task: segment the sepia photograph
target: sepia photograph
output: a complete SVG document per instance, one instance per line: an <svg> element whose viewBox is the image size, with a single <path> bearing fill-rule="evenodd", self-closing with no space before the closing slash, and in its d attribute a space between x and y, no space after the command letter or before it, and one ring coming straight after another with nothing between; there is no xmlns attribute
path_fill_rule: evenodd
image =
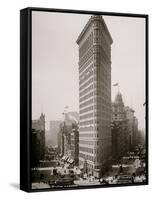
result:
<svg viewBox="0 0 152 200"><path fill-rule="evenodd" d="M56 189L73 188L121 186L132 185L142 185L147 184L148 178L146 117L146 50L146 18L142 16L126 15L119 15L100 13L61 12L45 10L32 10L31 15L31 97L31 133L30 182L32 190L43 189Z"/></svg>

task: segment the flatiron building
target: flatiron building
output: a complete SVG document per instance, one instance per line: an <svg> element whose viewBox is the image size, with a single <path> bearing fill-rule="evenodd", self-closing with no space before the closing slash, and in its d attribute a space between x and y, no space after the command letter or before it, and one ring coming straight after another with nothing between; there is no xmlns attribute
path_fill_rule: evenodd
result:
<svg viewBox="0 0 152 200"><path fill-rule="evenodd" d="M106 24L102 16L98 15L93 15L89 20L83 29L76 41L79 47L79 112L80 116L79 133L79 165L83 167L85 164L86 168L86 172L90 173L96 177L100 177L103 167L106 162L110 157L111 153L111 45L113 41L109 32Z"/></svg>

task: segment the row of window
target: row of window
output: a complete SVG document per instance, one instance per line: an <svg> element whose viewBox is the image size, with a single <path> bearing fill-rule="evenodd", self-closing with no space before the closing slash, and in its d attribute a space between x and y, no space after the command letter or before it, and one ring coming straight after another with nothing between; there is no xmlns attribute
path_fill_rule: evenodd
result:
<svg viewBox="0 0 152 200"><path fill-rule="evenodd" d="M111 77L111 70L110 65L108 66L107 64L103 64L101 59L99 60L101 61L94 64L96 67L95 67L97 71L98 76L99 75L102 74L103 77L108 77L108 81Z"/></svg>
<svg viewBox="0 0 152 200"><path fill-rule="evenodd" d="M100 53L100 59L102 62L102 64L103 62L106 67L111 66L108 64L111 64L111 62L110 58L107 57L106 54L102 53L101 55Z"/></svg>
<svg viewBox="0 0 152 200"><path fill-rule="evenodd" d="M92 154L94 153L94 150L91 148L79 146L79 151L86 152Z"/></svg>
<svg viewBox="0 0 152 200"><path fill-rule="evenodd" d="M109 128L108 130L106 126L104 129L103 127L101 131L100 128L97 128L96 133L93 134L89 133L84 134L86 133L80 133L79 138L80 138L79 140L81 141L82 140L83 142L84 138L88 139L93 139L91 140L95 139L99 140L99 138L105 139L105 138L109 140L110 142L111 138L111 131ZM100 145L101 147L101 143L99 146L99 142L100 141L96 142L96 146L94 143L94 147L97 149ZM86 145L83 143L81 143L81 145ZM80 141L79 143L80 145Z"/></svg>
<svg viewBox="0 0 152 200"><path fill-rule="evenodd" d="M80 74L83 73L83 72L90 64L91 63L93 62L93 54L85 63L84 62L82 66L81 61L79 63L79 72Z"/></svg>
<svg viewBox="0 0 152 200"><path fill-rule="evenodd" d="M81 92L79 93L79 97L81 97L85 94L87 93L94 88L93 85L94 84L91 85L85 89Z"/></svg>
<svg viewBox="0 0 152 200"><path fill-rule="evenodd" d="M97 95L97 96L84 102L85 103L80 103L80 107L79 107L80 109L87 106L93 104L94 102L94 104L99 106L100 109L104 111L111 112L111 106L110 95L109 98L105 98L102 96Z"/></svg>
<svg viewBox="0 0 152 200"><path fill-rule="evenodd" d="M97 94L97 95L94 99L95 103L96 101L98 105L101 106L105 106L107 108L111 109L111 96L110 95L102 96Z"/></svg>
<svg viewBox="0 0 152 200"><path fill-rule="evenodd" d="M105 95L107 97L105 97L108 101L108 97L111 97L110 93L111 94L110 90L111 92L111 88L109 88L102 86L98 86L98 84L95 84L95 88L98 90L96 90L99 95L100 93L103 97L103 99ZM110 99L110 101L111 101L111 100Z"/></svg>
<svg viewBox="0 0 152 200"><path fill-rule="evenodd" d="M103 55L108 59L110 59L110 51L111 53L110 49L110 45L105 44L105 39L104 41L103 37L97 36L95 38L95 43L101 44L100 45L100 51L102 55Z"/></svg>
<svg viewBox="0 0 152 200"><path fill-rule="evenodd" d="M93 71L90 71L90 72L86 74L80 79L79 84L81 85L83 83L92 76L93 76Z"/></svg>
<svg viewBox="0 0 152 200"><path fill-rule="evenodd" d="M102 126L98 126L100 127L97 127L97 132L98 130L97 137L107 137L108 135L111 136L111 128L108 128L111 126L107 127L105 127L103 128Z"/></svg>
<svg viewBox="0 0 152 200"><path fill-rule="evenodd" d="M89 113L82 116L80 116L80 120L83 120L88 118L92 118L94 115L93 111L92 113Z"/></svg>
<svg viewBox="0 0 152 200"><path fill-rule="evenodd" d="M93 104L94 100L93 98L89 100L88 100L85 102L80 104L79 108L82 108L87 106L91 104Z"/></svg>
<svg viewBox="0 0 152 200"><path fill-rule="evenodd" d="M97 82L97 84L95 84L96 87L98 91L103 91L110 94L111 90L110 84L108 81L106 85L102 82L100 81L101 82ZM109 96L110 96L110 95L109 94Z"/></svg>
<svg viewBox="0 0 152 200"><path fill-rule="evenodd" d="M102 117L100 119L98 116L98 122L99 120L101 125L102 123L102 127L107 127L111 125L111 119L109 117L109 120L107 120ZM96 123L98 124L97 121Z"/></svg>
<svg viewBox="0 0 152 200"><path fill-rule="evenodd" d="M105 129L109 130L107 129L111 127L111 120L109 121L104 122L103 120L101 121L100 122L98 118L98 122L96 119L96 122L93 121L92 125L91 125L87 127L82 127L80 124L80 128L87 128L94 127L94 130L101 130L101 128L103 132Z"/></svg>
<svg viewBox="0 0 152 200"><path fill-rule="evenodd" d="M96 143L93 141L80 140L79 143L79 144L90 145L94 145Z"/></svg>
<svg viewBox="0 0 152 200"><path fill-rule="evenodd" d="M79 138L84 138L82 137L89 138L94 138L96 136L94 134L88 133L82 133L84 134L80 133L79 134Z"/></svg>
<svg viewBox="0 0 152 200"><path fill-rule="evenodd" d="M94 43L98 43L98 42L103 45L106 52L110 52L110 45L107 44L103 35L101 31L99 30L101 29L96 28L98 29L94 29L94 35L92 31L85 41L81 47L80 46L79 52L79 56L80 58L84 56L84 55L87 51L93 44Z"/></svg>
<svg viewBox="0 0 152 200"><path fill-rule="evenodd" d="M92 124L96 126L97 127L102 126L100 127L104 127L107 126L105 127L111 126L109 124L111 123L108 123L112 120L108 119L110 120L106 120L101 118L96 119L98 118L94 118L94 120L89 120L80 122L80 127L86 125L92 125Z"/></svg>
<svg viewBox="0 0 152 200"><path fill-rule="evenodd" d="M93 54L93 48L90 48L83 57L83 58L80 59L79 63L79 67L85 64Z"/></svg>
<svg viewBox="0 0 152 200"><path fill-rule="evenodd" d="M115 105L117 106L113 105L112 108L113 112L118 113L124 113L125 111L123 106L120 106L122 107Z"/></svg>
<svg viewBox="0 0 152 200"><path fill-rule="evenodd" d="M110 45L107 44L106 40L105 40L102 32L100 32L101 37L100 38L100 42L105 50L105 51L110 53L111 52L111 48Z"/></svg>
<svg viewBox="0 0 152 200"><path fill-rule="evenodd" d="M93 124L89 126L92 127L94 126L94 128L102 128L102 129L111 127L111 120L109 120L97 119L99 120L95 119L91 121L92 123ZM80 125L80 129L81 127L82 126L84 125ZM87 127L83 127L81 128L85 128ZM90 121L89 119L88 121ZM86 122L85 120L84 122Z"/></svg>
<svg viewBox="0 0 152 200"><path fill-rule="evenodd" d="M100 112L95 112L95 117L102 120L103 122L103 120L108 121L112 120L111 119L111 113L109 113L101 111L102 112L98 111Z"/></svg>
<svg viewBox="0 0 152 200"><path fill-rule="evenodd" d="M97 93L93 92L91 92L78 100L80 101L78 102L81 102L95 95Z"/></svg>
<svg viewBox="0 0 152 200"><path fill-rule="evenodd" d="M101 109L97 109L99 108L95 105L93 106L91 106L86 108L82 110L80 110L80 114L82 114L89 111L94 110L94 112L89 113L82 115L80 115L80 120L84 120L85 119L94 117L101 118L105 120L109 120L111 117L111 109L107 107L101 106Z"/></svg>
<svg viewBox="0 0 152 200"><path fill-rule="evenodd" d="M100 75L98 76L102 75L102 77L107 77L109 79L111 77L110 70L105 69L107 70L105 70L103 66L100 64L101 65L97 65L97 75Z"/></svg>
<svg viewBox="0 0 152 200"><path fill-rule="evenodd" d="M101 101L99 99L98 102L99 107L101 105L102 107L102 105L107 107L107 108L111 109L111 97L103 92L100 93L100 96L98 91L98 94L95 90L94 92L91 92L84 96L79 99L79 101L80 103L88 99L89 98L94 96L94 98L98 97L102 97L103 95L104 99L103 97ZM96 99L93 101L96 102ZM88 104L89 106L89 103Z"/></svg>
<svg viewBox="0 0 152 200"><path fill-rule="evenodd" d="M96 53L95 55L94 53L94 59L97 63L103 61L101 62L105 64L103 65L106 65L110 63L111 62L110 59L111 59L110 56L110 52L106 53L102 46L103 45L97 45L93 47L93 51L97 52Z"/></svg>
<svg viewBox="0 0 152 200"><path fill-rule="evenodd" d="M80 58L83 57L83 56L86 52L91 46L93 43L93 32L90 33L90 34L81 47L80 46L79 52L79 56Z"/></svg>
<svg viewBox="0 0 152 200"><path fill-rule="evenodd" d="M104 46L105 45L101 45L100 48L100 50L103 56L106 57L107 60L110 60L111 58L111 56L110 45L108 49L108 45ZM100 39L100 41L101 41L101 40Z"/></svg>
<svg viewBox="0 0 152 200"><path fill-rule="evenodd" d="M101 79L100 77L97 77L97 81L98 82L94 81L94 85L95 89L97 87L98 90L97 90L99 94L101 91L102 95L101 93L102 96L106 95L107 97L105 98L108 98L108 96L111 97L109 96L111 95L107 95L107 91L109 94L111 90L110 84L111 82L107 80L105 80L105 77ZM93 83L93 78L93 77L90 79L89 78L91 77L89 75L87 76L82 80L80 81L80 85L85 81L87 80L79 89L81 89L81 90L87 86L88 86L88 84ZM90 86L80 93L80 97L87 92L93 88L93 85L93 84L92 85L92 86ZM96 79L96 75L94 75L94 79L95 81ZM92 72L91 75L93 75L92 73L94 72ZM89 79L88 81L87 79L88 79Z"/></svg>
<svg viewBox="0 0 152 200"><path fill-rule="evenodd" d="M86 115L91 115L89 117L85 115L81 116L81 119L79 120L85 120L85 121L82 122L87 122L86 124L82 124L81 125L82 121L80 122L80 126L88 125L95 124L99 124L99 123L103 125L109 124L109 123L111 120L111 115L105 116L107 117L103 116L103 113L101 113L97 115L96 114L93 121L93 118L90 122L90 120L86 120L87 118L89 118L93 117L93 113L90 113Z"/></svg>
<svg viewBox="0 0 152 200"><path fill-rule="evenodd" d="M80 109L80 114L90 111L97 108L95 107L97 106L90 106L85 108L81 110Z"/></svg>
<svg viewBox="0 0 152 200"><path fill-rule="evenodd" d="M108 59L102 54L101 53L99 50L98 54L94 54L94 64L96 64L99 68L102 64L102 69L103 67L106 71L107 69L110 70L111 68L111 61Z"/></svg>
<svg viewBox="0 0 152 200"><path fill-rule="evenodd" d="M81 127L79 128L79 132L80 132L93 131L94 129L94 127L92 126L88 127Z"/></svg>
<svg viewBox="0 0 152 200"><path fill-rule="evenodd" d="M92 76L89 80L82 85L81 83L81 86L78 88L81 90L87 86L91 83L93 83L93 79Z"/></svg>
<svg viewBox="0 0 152 200"><path fill-rule="evenodd" d="M100 100L102 101L97 100L99 101L95 102L97 105L97 109L100 110L107 112L111 112L111 106L110 101L105 102L105 100Z"/></svg>
<svg viewBox="0 0 152 200"><path fill-rule="evenodd" d="M105 101L103 97L101 100L96 100L98 101L94 103L97 103L98 109L108 112L111 112L111 102L109 101Z"/></svg>
<svg viewBox="0 0 152 200"><path fill-rule="evenodd" d="M100 113L99 111L97 115L95 112L95 116L100 117L103 121L103 119L109 121L111 118L111 113L102 111Z"/></svg>
<svg viewBox="0 0 152 200"><path fill-rule="evenodd" d="M108 77L104 75L101 73L97 73L97 77L95 73L94 79L98 81L100 84L100 82L105 85L107 85L107 83L110 83L110 76L108 76Z"/></svg>
<svg viewBox="0 0 152 200"><path fill-rule="evenodd" d="M94 120L90 120L86 121L80 122L80 126L91 125L89 124L94 124Z"/></svg>
<svg viewBox="0 0 152 200"><path fill-rule="evenodd" d="M79 73L81 74L91 62L94 62L94 67L95 65L97 69L98 68L105 70L105 71L110 70L111 70L111 61L104 56L102 52L101 54L100 48L96 46L96 47L91 48L94 50L92 51L97 51L97 49L99 50L98 53L94 54L89 58L87 59L89 60L84 60L86 61L82 63L82 61L79 61Z"/></svg>
<svg viewBox="0 0 152 200"><path fill-rule="evenodd" d="M102 47L103 45L106 52L110 52L110 50L111 49L107 48L111 46L106 44L108 43L106 43L104 38L102 36L101 38L101 33L99 29L95 29L94 32L94 38L93 36L93 32L91 33L90 34L82 46L80 47L79 52L79 58L82 58L89 49L93 44L94 43L98 43L102 44Z"/></svg>
<svg viewBox="0 0 152 200"><path fill-rule="evenodd" d="M108 95L106 91L103 91L98 89L98 92L97 90L95 94L97 95L95 96L99 96L103 97L102 102L102 104L105 104L106 106L106 104L111 102L111 97L110 92Z"/></svg>
<svg viewBox="0 0 152 200"><path fill-rule="evenodd" d="M98 89L97 91L96 89L96 95L99 96L103 97L101 102L103 102L101 104L105 104L105 106L108 102L110 104L111 100L111 97L110 92L108 95L106 91L103 91ZM98 103L100 104L100 102ZM109 105L109 106L110 106L110 105Z"/></svg>
<svg viewBox="0 0 152 200"><path fill-rule="evenodd" d="M84 59L79 61L79 72L80 74L87 68L90 63L94 61L94 64L100 64L100 69L101 67L101 63L103 67L106 71L108 67L109 70L111 65L111 61L104 56L103 53L102 54L100 50L98 54L92 54L94 53L92 52L97 50L97 47L92 47L94 48L91 48L84 58Z"/></svg>
<svg viewBox="0 0 152 200"><path fill-rule="evenodd" d="M82 153L79 153L79 157L85 159L83 160L88 160L94 162L94 156L87 155Z"/></svg>
<svg viewBox="0 0 152 200"><path fill-rule="evenodd" d="M93 64L91 64L91 65L87 67L87 68L83 73L79 74L79 79L80 81L83 77L84 76L89 73L89 72L93 70Z"/></svg>

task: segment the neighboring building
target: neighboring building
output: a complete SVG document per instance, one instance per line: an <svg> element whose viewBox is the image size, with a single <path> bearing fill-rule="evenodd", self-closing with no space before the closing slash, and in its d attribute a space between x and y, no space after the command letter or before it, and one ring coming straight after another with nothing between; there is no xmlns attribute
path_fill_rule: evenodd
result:
<svg viewBox="0 0 152 200"><path fill-rule="evenodd" d="M60 127L57 135L58 145L58 154L60 155L64 154L62 153L63 151L62 146L63 148L62 141L63 141L62 136L62 123L60 123Z"/></svg>
<svg viewBox="0 0 152 200"><path fill-rule="evenodd" d="M79 165L87 164L87 171L92 173L95 177L99 177L102 170L102 166L111 154L111 49L112 39L104 20L102 16L94 15L89 20L80 34L77 40L77 44L79 45L79 112L80 116L79 131Z"/></svg>
<svg viewBox="0 0 152 200"><path fill-rule="evenodd" d="M58 133L58 151L61 156L63 156L69 154L70 144L70 135L72 131L72 122L69 118L68 114L66 113L64 113L64 119L60 124L60 129Z"/></svg>
<svg viewBox="0 0 152 200"><path fill-rule="evenodd" d="M133 147L135 148L138 144L138 132L139 134L138 129L138 120L134 115L133 120Z"/></svg>
<svg viewBox="0 0 152 200"><path fill-rule="evenodd" d="M123 101L122 96L120 92L117 93L115 100L112 104L112 140L112 153L113 157L118 159L125 155L129 150L129 135L127 121L125 107Z"/></svg>
<svg viewBox="0 0 152 200"><path fill-rule="evenodd" d="M128 106L125 107L126 113L126 117L128 121L128 125L129 137L129 150L131 151L133 148L133 123L134 119L133 121L134 117L134 113L135 111L131 108Z"/></svg>
<svg viewBox="0 0 152 200"><path fill-rule="evenodd" d="M60 125L61 121L59 120L52 120L51 122L50 120L50 125L48 133L46 139L50 141L50 145L53 146L58 146L58 133L60 129Z"/></svg>
<svg viewBox="0 0 152 200"><path fill-rule="evenodd" d="M138 144L146 146L144 145L146 145L145 142L146 144L146 139L145 130L138 130L138 137L137 138Z"/></svg>
<svg viewBox="0 0 152 200"><path fill-rule="evenodd" d="M78 121L79 117L78 113L74 112L67 112L69 113L64 113L64 119L62 123L60 125L60 130L58 133L58 151L61 156L65 158L71 162L74 162L74 164L78 165L78 145Z"/></svg>
<svg viewBox="0 0 152 200"><path fill-rule="evenodd" d="M45 116L42 112L40 118L36 120L32 120L32 129L43 131L45 132Z"/></svg>
<svg viewBox="0 0 152 200"><path fill-rule="evenodd" d="M117 122L126 120L126 114L124 105L122 97L122 95L119 91L115 98L114 102L112 104L112 121L113 121Z"/></svg>
<svg viewBox="0 0 152 200"><path fill-rule="evenodd" d="M79 135L78 124L73 124L73 127L71 135L71 157L74 161L74 165L77 166L79 165Z"/></svg>
<svg viewBox="0 0 152 200"><path fill-rule="evenodd" d="M44 159L45 153L45 116L42 112L40 118L36 120L32 120L32 139L31 143L32 141L31 150L31 156L32 154L31 159L32 167L36 167L38 165L39 161Z"/></svg>
<svg viewBox="0 0 152 200"><path fill-rule="evenodd" d="M135 111L131 108L128 106L125 107L127 121L128 121L129 136L130 138L129 143L129 147L130 151L133 151L136 145L137 145L138 129L138 121L136 117L134 115Z"/></svg>
<svg viewBox="0 0 152 200"><path fill-rule="evenodd" d="M120 92L117 93L115 100L112 104L112 147L113 157L118 158L125 155L128 151L134 151L136 147L137 144L138 146L138 120L134 115L134 110L128 106L125 106L123 102L122 96Z"/></svg>

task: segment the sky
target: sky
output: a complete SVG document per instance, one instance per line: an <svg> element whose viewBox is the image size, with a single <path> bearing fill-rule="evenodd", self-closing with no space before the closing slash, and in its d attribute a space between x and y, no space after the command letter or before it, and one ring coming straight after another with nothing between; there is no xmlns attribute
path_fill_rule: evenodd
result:
<svg viewBox="0 0 152 200"><path fill-rule="evenodd" d="M62 113L67 105L69 111L75 111L79 112L79 97L78 50L78 46L76 43L77 38L90 17L90 15L84 14L75 14L57 13L36 11L32 11L32 119L37 119L43 111L46 116L46 127L49 127L49 120L58 120L62 119ZM111 47L112 75L112 85L119 82L119 89L122 94L125 105L132 107L135 111L135 116L138 118L139 128L145 128L145 114L143 104L145 100L145 22L144 18L110 16L103 16L113 40L113 43ZM118 87L112 86L112 101L113 101L118 91Z"/></svg>

